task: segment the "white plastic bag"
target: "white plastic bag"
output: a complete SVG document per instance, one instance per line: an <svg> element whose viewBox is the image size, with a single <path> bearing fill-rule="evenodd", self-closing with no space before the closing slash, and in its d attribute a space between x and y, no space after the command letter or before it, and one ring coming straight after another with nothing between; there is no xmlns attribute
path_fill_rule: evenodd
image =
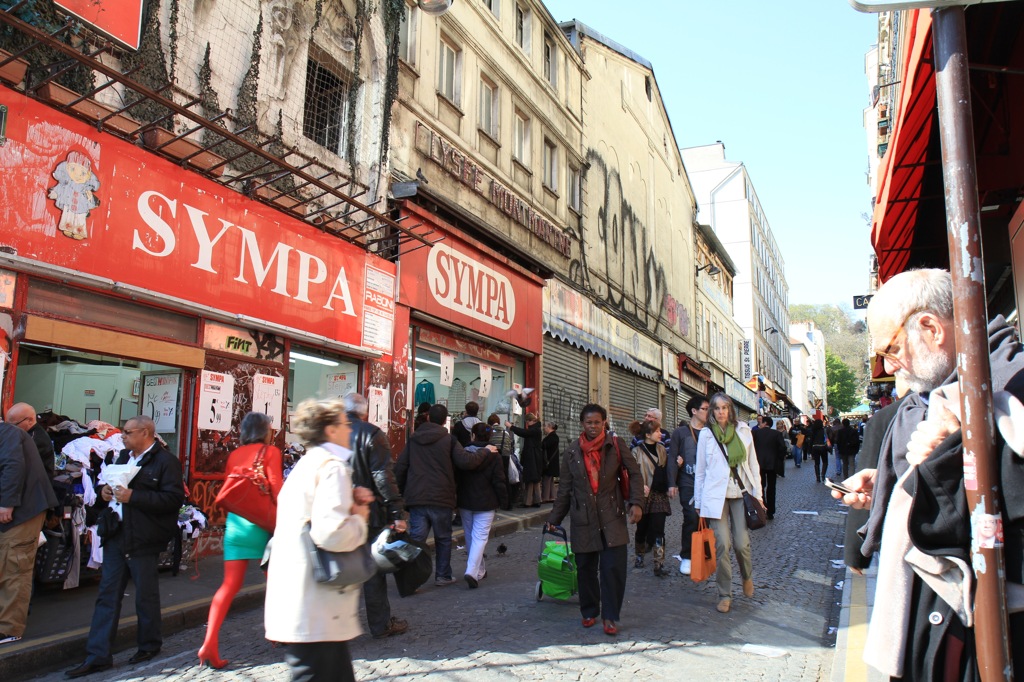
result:
<svg viewBox="0 0 1024 682"><path fill-rule="evenodd" d="M520 467L517 455L513 453L509 460L508 473L507 471L508 482L513 485L517 484L521 481L520 474Z"/></svg>

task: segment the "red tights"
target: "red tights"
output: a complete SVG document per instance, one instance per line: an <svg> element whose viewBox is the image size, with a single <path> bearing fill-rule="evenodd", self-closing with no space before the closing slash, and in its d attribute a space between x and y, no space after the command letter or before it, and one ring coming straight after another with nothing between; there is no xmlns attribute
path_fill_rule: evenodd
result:
<svg viewBox="0 0 1024 682"><path fill-rule="evenodd" d="M222 584L213 597L209 613L206 634L201 650L207 657L215 660L219 660L219 632L233 600L243 584L248 565L248 560L231 560L224 562L224 576Z"/></svg>

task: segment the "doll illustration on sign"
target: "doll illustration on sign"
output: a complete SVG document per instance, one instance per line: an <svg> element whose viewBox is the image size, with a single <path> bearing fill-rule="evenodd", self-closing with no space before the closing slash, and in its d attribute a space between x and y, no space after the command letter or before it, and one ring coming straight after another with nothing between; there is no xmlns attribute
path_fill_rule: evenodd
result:
<svg viewBox="0 0 1024 682"><path fill-rule="evenodd" d="M91 210L99 206L100 202L94 193L99 187L100 183L92 171L90 161L82 152L73 151L68 154L67 159L59 164L52 175L58 184L50 189L48 195L62 212L58 227L63 234L79 241L88 237L86 222Z"/></svg>

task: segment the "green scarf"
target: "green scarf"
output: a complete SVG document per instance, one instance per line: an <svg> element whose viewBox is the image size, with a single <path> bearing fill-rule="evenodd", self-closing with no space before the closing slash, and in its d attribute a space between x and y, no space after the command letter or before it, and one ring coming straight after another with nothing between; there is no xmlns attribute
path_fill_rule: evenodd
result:
<svg viewBox="0 0 1024 682"><path fill-rule="evenodd" d="M737 435L735 425L730 423L724 431L717 422L712 421L711 426L712 431L719 443L725 444L728 454L728 462L730 467L737 467L744 462L747 456L746 449L741 440Z"/></svg>

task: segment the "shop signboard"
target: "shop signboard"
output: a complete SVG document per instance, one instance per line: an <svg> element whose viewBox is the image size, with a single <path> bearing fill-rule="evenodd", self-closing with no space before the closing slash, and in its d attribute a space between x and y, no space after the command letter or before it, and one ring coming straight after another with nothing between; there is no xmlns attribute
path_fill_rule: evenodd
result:
<svg viewBox="0 0 1024 682"><path fill-rule="evenodd" d="M515 267L457 237L450 228L430 214L416 213L416 221L432 220L444 238L430 247L413 250L402 256L401 281L401 302L406 305L482 335L537 353L542 352L542 284L540 280L522 273ZM422 211L417 207L409 205L408 211Z"/></svg>
<svg viewBox="0 0 1024 682"><path fill-rule="evenodd" d="M11 90L3 90L0 101L11 109L6 144L0 148L0 163L5 179L0 185L0 224L19 227L0 233L0 250L107 280L112 290L132 288L322 336L355 347L391 354L396 265L192 172Z"/></svg>
<svg viewBox="0 0 1024 682"><path fill-rule="evenodd" d="M134 50L139 48L142 26L143 0L55 0L55 4L65 9L103 34Z"/></svg>

